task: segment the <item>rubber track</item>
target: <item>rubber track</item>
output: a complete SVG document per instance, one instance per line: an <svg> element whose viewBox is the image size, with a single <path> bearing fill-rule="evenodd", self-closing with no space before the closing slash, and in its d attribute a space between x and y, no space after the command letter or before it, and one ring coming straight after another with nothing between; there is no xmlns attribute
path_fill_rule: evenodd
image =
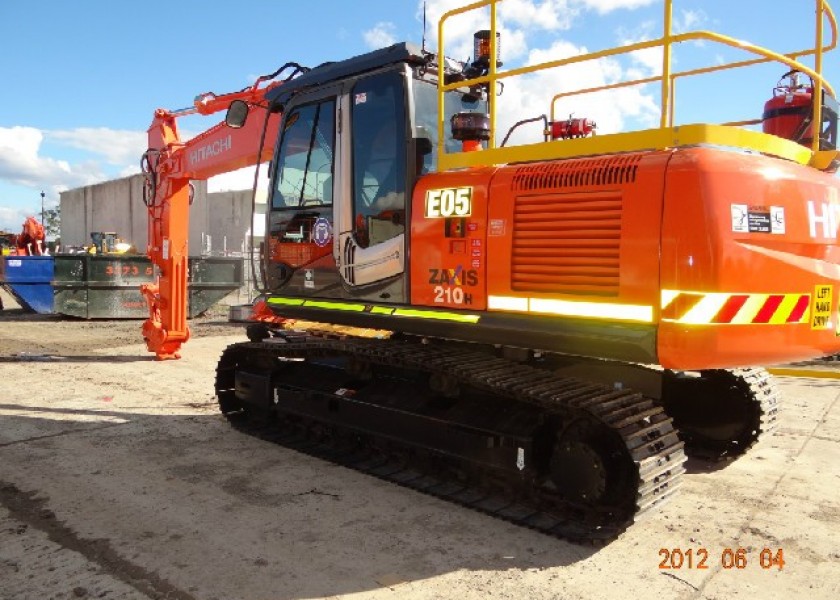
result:
<svg viewBox="0 0 840 600"><path fill-rule="evenodd" d="M636 510L631 514L618 514L562 504L552 491L543 486L523 494L507 481L495 486L484 477L481 483L445 480L424 471L415 464L406 464L406 456L418 453L416 448L386 456L359 448L342 448L332 439L315 439L299 429L281 428L265 421L255 422L235 414L227 415L235 426L259 437L485 513L504 520L573 542L603 545L614 539L643 514L665 502L680 486L685 460L683 445L663 409L637 393L585 382L494 357L488 354L445 345L426 345L390 340L335 340L311 339L284 343L242 343L229 346L222 355L217 370L217 393L230 390L238 357L265 354L290 358L319 358L340 355L357 357L374 365L383 365L455 377L462 384L539 407L546 411L569 414L587 414L619 434L638 471Z"/></svg>

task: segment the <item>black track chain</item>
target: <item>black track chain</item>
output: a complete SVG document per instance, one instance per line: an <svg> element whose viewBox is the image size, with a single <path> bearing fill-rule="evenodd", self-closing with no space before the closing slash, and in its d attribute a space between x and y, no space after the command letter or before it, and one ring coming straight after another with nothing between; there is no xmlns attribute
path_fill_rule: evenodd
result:
<svg viewBox="0 0 840 600"><path fill-rule="evenodd" d="M524 494L508 481L495 485L484 477L480 482L453 480L432 474L405 458L418 452L416 448L387 455L351 444L341 445L342 438L312 435L300 429L246 419L234 414L227 415L235 426L262 438L488 514L543 533L578 543L602 545L612 541L644 513L663 504L679 489L686 459L683 445L663 409L640 394L565 377L462 347L383 340L309 338L285 343L271 342L234 344L226 349L218 365L216 389L220 396L232 388L233 374L240 356L261 352L272 357L309 358L352 356L371 363L457 378L460 383L542 408L546 411L588 415L611 429L619 435L638 472L635 512L617 514L590 507L572 506L559 502L556 494L542 485Z"/></svg>
<svg viewBox="0 0 840 600"><path fill-rule="evenodd" d="M685 452L688 456L712 462L722 462L734 460L748 452L752 447L775 429L778 423L781 395L772 375L763 368L723 369L702 371L702 376L728 389L732 404L740 403L749 409L752 422L741 439L722 442L711 440L681 432L681 436L685 442ZM693 401L702 402L702 397Z"/></svg>
<svg viewBox="0 0 840 600"><path fill-rule="evenodd" d="M777 427L780 405L780 392L771 374L764 369L755 367L738 369L710 371L709 375L714 378L720 378L729 384L734 400L754 405L755 409L755 419L752 425L752 433L749 439L741 442L737 447L732 447L726 455L708 456L702 457L719 461L735 459L748 451L765 436L770 434ZM691 456L700 456L700 449Z"/></svg>

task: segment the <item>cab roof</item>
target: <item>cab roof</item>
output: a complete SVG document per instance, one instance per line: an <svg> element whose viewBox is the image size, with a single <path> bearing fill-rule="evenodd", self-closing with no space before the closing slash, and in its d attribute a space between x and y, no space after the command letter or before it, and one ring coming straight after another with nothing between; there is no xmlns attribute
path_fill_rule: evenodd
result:
<svg viewBox="0 0 840 600"><path fill-rule="evenodd" d="M380 49L340 61L325 63L275 88L266 94L266 99L273 105L283 105L294 95L306 89L343 79L347 77L371 71L385 66L402 62L418 65L425 64L425 60L422 51L414 45L406 42L402 42Z"/></svg>

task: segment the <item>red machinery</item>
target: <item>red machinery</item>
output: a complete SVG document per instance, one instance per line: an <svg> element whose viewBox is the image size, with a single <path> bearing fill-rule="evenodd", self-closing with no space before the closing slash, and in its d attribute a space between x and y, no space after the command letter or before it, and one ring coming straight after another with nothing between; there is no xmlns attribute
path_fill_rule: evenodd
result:
<svg viewBox="0 0 840 600"><path fill-rule="evenodd" d="M773 97L765 103L762 126L764 132L809 145L812 138L810 119L812 108L813 84L807 85L801 82L802 74L796 71L789 71L781 79L773 91Z"/></svg>
<svg viewBox="0 0 840 600"><path fill-rule="evenodd" d="M801 81L805 77L800 71L792 70L784 74L773 91L773 97L765 103L762 119L762 128L763 132L794 141L808 147L812 145L814 127L812 121L812 115L814 103L814 84L812 80L807 85ZM822 95L823 113L822 123L819 129L822 146L825 139L836 139L837 119L838 108L836 100L830 96Z"/></svg>
<svg viewBox="0 0 840 600"><path fill-rule="evenodd" d="M28 216L23 224L21 233L11 239L12 248L16 250L16 254L25 256L30 255L41 255L45 253L45 230L42 224L33 216Z"/></svg>
<svg viewBox="0 0 840 600"><path fill-rule="evenodd" d="M583 137L593 134L597 126L593 120L585 118L574 118L570 115L569 119L550 123L550 127L551 139L567 139Z"/></svg>

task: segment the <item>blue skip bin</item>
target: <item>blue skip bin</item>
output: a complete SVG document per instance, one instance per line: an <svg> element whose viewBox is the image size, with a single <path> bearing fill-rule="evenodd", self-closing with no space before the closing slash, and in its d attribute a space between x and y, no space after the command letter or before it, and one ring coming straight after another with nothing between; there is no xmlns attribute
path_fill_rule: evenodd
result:
<svg viewBox="0 0 840 600"><path fill-rule="evenodd" d="M0 262L0 284L11 293L24 309L41 314L58 314L87 319L143 319L148 317L148 309L140 288L143 283L153 283L155 270L149 259L142 255L118 255L60 254L56 256L3 256ZM234 257L189 257L188 316L193 319L243 285L243 259Z"/></svg>
<svg viewBox="0 0 840 600"><path fill-rule="evenodd" d="M0 263L0 282L23 308L44 314L53 312L53 294L54 258L50 256L10 256L2 256Z"/></svg>

